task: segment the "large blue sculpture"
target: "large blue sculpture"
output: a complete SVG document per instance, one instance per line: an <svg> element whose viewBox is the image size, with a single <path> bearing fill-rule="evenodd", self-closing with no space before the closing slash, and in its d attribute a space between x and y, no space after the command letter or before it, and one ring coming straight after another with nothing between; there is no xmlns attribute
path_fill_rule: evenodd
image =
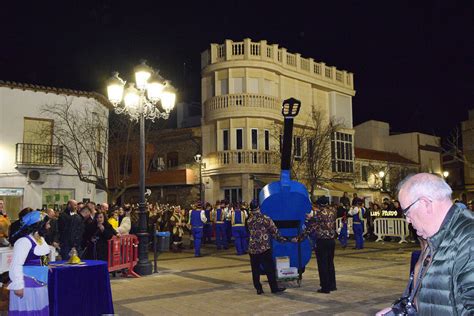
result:
<svg viewBox="0 0 474 316"><path fill-rule="evenodd" d="M311 201L306 187L302 184L290 179L293 130L293 119L299 112L301 106L301 102L293 98L284 101L282 107L282 113L284 117L284 130L280 180L266 185L261 191L259 197L261 212L266 215L272 218L282 235L286 237L293 237L298 235L302 231L305 220L305 215L311 211ZM297 243L280 243L274 240L273 243L273 257L290 256L290 267L297 267L300 274L304 271L304 268L311 258L311 246L307 237L304 241Z"/></svg>

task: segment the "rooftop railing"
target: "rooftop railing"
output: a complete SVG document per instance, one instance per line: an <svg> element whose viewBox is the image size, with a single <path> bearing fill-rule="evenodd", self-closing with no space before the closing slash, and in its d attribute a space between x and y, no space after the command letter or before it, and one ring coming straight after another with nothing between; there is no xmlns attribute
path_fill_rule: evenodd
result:
<svg viewBox="0 0 474 316"><path fill-rule="evenodd" d="M313 58L303 58L299 53L289 53L286 48L279 48L277 44L269 44L264 40L257 42L253 42L249 39L245 39L241 42L234 42L230 40L226 40L224 44L211 44L211 48L203 52L201 56L201 67L204 68L208 65L224 61L243 60L260 60L277 64L286 69L292 70L345 88L353 89L353 74L344 70L338 70L336 67L327 65L323 62L315 62Z"/></svg>

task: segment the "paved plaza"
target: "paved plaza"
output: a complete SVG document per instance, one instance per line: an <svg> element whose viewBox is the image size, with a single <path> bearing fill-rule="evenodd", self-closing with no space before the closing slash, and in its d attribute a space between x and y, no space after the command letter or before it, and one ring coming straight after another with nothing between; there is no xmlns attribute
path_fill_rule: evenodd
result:
<svg viewBox="0 0 474 316"><path fill-rule="evenodd" d="M112 287L115 313L119 315L281 315L372 315L398 298L405 286L408 276L411 251L416 250L417 246L413 244L400 244L393 242L377 243L368 241L364 250L351 249L351 243L345 250L337 246L335 260L337 283L338 290L329 294L322 294L315 292L320 286L314 254L303 276L301 287L296 284L288 284L288 289L283 293L271 294L267 282L263 282L265 294L257 295L252 285L249 259L248 255L237 256L233 249L217 252L213 246L207 244L202 251L203 257L195 258L191 249L181 253L164 253L159 256L158 273L139 279L112 277ZM267 280L263 275L262 280Z"/></svg>

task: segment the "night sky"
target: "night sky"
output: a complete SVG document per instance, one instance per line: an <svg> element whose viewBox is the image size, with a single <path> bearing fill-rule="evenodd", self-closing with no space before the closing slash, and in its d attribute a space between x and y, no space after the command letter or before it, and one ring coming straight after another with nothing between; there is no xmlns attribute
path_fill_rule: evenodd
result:
<svg viewBox="0 0 474 316"><path fill-rule="evenodd" d="M474 107L474 1L383 1L236 1L154 1L68 0L56 1L3 1L0 10L0 23L2 32L0 48L0 79L105 93L105 81L113 70L118 70L125 79L129 79L133 67L141 59L146 59L179 89L179 101L200 101L200 53L212 43L223 43L226 38L238 41L248 37L255 41L263 39L287 48L289 52L298 53L354 73L357 93L353 100L354 124L373 119L390 122L392 132L422 131L444 136L461 121L467 119L467 110Z"/></svg>

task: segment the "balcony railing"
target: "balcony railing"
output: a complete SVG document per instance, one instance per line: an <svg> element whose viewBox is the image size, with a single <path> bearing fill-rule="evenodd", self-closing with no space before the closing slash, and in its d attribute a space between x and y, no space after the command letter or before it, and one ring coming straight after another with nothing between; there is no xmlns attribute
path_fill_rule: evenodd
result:
<svg viewBox="0 0 474 316"><path fill-rule="evenodd" d="M63 167L63 146L47 145L38 144L20 143L16 143L16 164L19 165L44 166L51 167Z"/></svg>
<svg viewBox="0 0 474 316"><path fill-rule="evenodd" d="M224 151L218 152L218 165L239 164L254 164L252 165L261 164L272 165L277 163L277 158L273 152L268 151L246 150L237 150L233 151Z"/></svg>
<svg viewBox="0 0 474 316"><path fill-rule="evenodd" d="M256 107L269 109L278 111L281 111L281 101L277 98L272 96L256 94L250 94L233 94L216 96L211 98L206 101L206 105L207 111L210 111L232 107Z"/></svg>
<svg viewBox="0 0 474 316"><path fill-rule="evenodd" d="M246 60L260 60L277 64L286 69L318 79L348 89L353 89L353 74L345 70L336 69L336 67L327 65L323 62L317 62L312 58L303 58L300 54L288 52L286 48L282 48L275 44L269 44L264 40L257 42L253 42L247 38L240 42L234 42L230 40L226 40L224 44L211 44L210 48L202 53L201 58L201 68L203 69L207 66L216 63L225 61Z"/></svg>

